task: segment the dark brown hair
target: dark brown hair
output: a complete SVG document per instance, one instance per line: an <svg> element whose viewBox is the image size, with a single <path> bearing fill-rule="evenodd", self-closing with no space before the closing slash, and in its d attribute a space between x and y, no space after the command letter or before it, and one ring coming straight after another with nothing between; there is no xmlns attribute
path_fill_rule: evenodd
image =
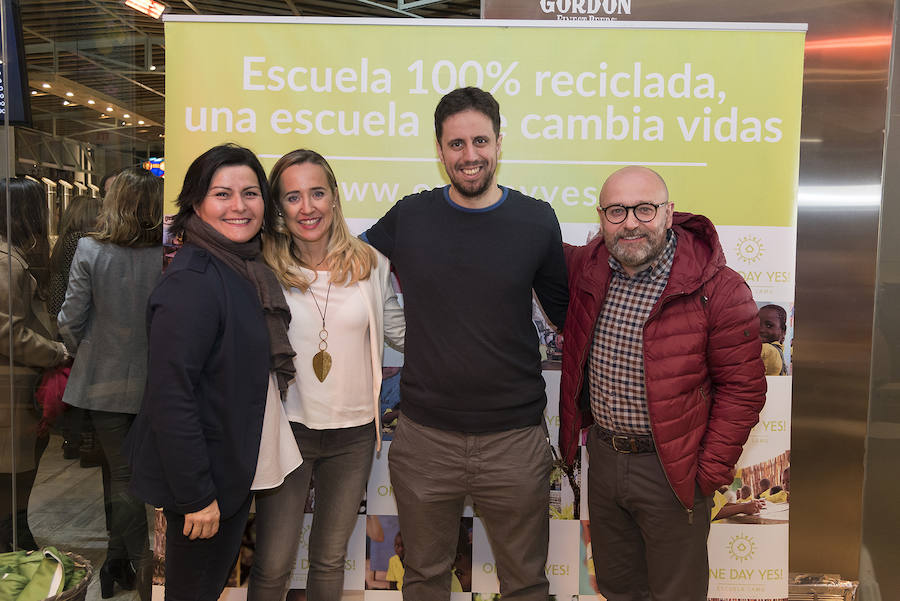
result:
<svg viewBox="0 0 900 601"><path fill-rule="evenodd" d="M195 208L201 204L207 193L215 173L222 167L240 165L249 166L254 172L258 181L265 208L262 228L264 232L274 217L274 211L269 199L269 191L265 172L258 159L252 151L238 145L230 143L213 147L202 154L193 161L186 172L182 188L176 200L178 211L169 228L173 236L182 235L187 220L194 212Z"/></svg>
<svg viewBox="0 0 900 601"><path fill-rule="evenodd" d="M500 130L500 112L498 103L491 94L476 87L466 87L456 89L445 95L439 102L435 110L434 117L435 133L438 144L441 143L443 124L447 118L458 113L469 110L475 110L485 115L491 120L495 136L499 136Z"/></svg>

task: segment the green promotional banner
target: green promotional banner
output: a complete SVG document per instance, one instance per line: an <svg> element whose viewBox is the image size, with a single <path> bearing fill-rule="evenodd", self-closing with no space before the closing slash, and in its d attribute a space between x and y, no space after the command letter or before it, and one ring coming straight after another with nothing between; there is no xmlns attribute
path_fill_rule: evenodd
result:
<svg viewBox="0 0 900 601"><path fill-rule="evenodd" d="M318 150L333 162L349 217L378 218L392 202L413 191L447 183L435 150L433 110L442 95L459 86L476 85L492 92L501 105L503 145L498 181L552 203L561 222L594 222L597 191L604 178L621 165L642 164L653 167L668 181L675 206L708 215L717 225L792 226L795 221L804 33L788 26L746 27L634 23L555 27L528 22L267 19L190 22L177 18L166 22L167 74L167 199L175 198L189 162L210 146L229 140L255 149L268 169L281 154L301 146Z"/></svg>
<svg viewBox="0 0 900 601"><path fill-rule="evenodd" d="M787 599L792 338L801 99L805 26L785 24L507 21L355 20L286 18L170 17L166 19L166 213L171 214L188 165L209 147L231 141L255 150L267 171L283 153L307 147L324 154L335 171L344 212L355 234L364 229L405 195L449 183L436 153L433 114L440 97L459 86L475 85L491 92L499 102L502 116L498 182L550 203L558 216L564 241L580 245L598 233L597 197L601 184L615 169L634 164L650 166L664 177L677 210L704 214L714 222L726 260L748 283L761 310L786 315L781 376L769 375L767 403L737 465L734 482L717 492L709 539L709 599ZM344 578L346 598L374 601L399 601L402 593L388 576L399 526L387 461L393 427L385 425L383 450L374 457L364 506L348 545ZM554 598L598 601L588 524L586 447L572 472L555 469L550 478L550 542L546 572ZM462 592L453 592L452 601L495 601L500 588L487 531L469 504L462 520L469 539L454 568ZM533 318L540 342L547 393L546 420L553 445L559 428L560 341L535 303ZM387 357L380 404L383 417L397 408L402 357ZM291 575L289 599L302 598L309 568L309 514ZM772 501L755 513L732 511L736 505L772 492Z"/></svg>

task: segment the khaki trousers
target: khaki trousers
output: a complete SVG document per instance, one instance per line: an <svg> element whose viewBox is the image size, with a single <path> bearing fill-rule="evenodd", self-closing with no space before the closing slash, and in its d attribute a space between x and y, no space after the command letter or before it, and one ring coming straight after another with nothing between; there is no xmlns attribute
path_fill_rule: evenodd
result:
<svg viewBox="0 0 900 601"><path fill-rule="evenodd" d="M455 560L460 520L466 496L471 494L477 514L483 521L496 562L503 601L547 601L549 586L545 573L549 535L549 481L552 459L545 428L541 425L494 433L474 434L446 431L423 426L401 415L389 453L390 474L398 509L401 534L403 540L405 571L402 592L405 601L447 601L450 596L451 566Z"/></svg>

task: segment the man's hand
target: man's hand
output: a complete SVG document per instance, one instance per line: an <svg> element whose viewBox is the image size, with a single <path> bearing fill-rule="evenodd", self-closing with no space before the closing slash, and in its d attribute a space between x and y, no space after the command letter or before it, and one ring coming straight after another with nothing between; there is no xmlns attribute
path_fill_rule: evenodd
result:
<svg viewBox="0 0 900 601"><path fill-rule="evenodd" d="M191 540L199 538L211 538L218 532L220 516L218 505L215 499L211 504L199 511L185 514L183 534Z"/></svg>

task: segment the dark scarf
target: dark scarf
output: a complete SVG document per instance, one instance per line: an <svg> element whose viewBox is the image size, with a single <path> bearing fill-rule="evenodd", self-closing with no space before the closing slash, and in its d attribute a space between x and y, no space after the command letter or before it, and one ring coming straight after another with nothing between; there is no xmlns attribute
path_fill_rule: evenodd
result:
<svg viewBox="0 0 900 601"><path fill-rule="evenodd" d="M246 243L232 242L194 214L189 217L185 224L185 241L204 249L253 284L257 291L264 313L270 341L271 370L275 372L278 387L283 400L289 383L294 380L296 374L293 359L295 353L290 344L288 336L288 327L291 317L281 286L272 270L261 260L261 246L260 237L256 236Z"/></svg>

